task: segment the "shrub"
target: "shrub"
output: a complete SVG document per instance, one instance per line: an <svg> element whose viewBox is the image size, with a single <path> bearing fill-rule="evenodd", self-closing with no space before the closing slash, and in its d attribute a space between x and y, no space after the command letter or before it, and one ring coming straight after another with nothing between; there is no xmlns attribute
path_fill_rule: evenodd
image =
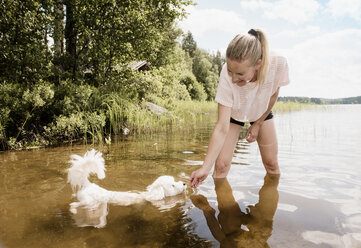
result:
<svg viewBox="0 0 361 248"><path fill-rule="evenodd" d="M195 77L192 73L188 72L181 78L180 83L181 83L186 86L187 90L188 91L191 98L193 100L203 101L207 99L207 96L203 86L197 81Z"/></svg>
<svg viewBox="0 0 361 248"><path fill-rule="evenodd" d="M103 130L105 126L106 117L103 113L91 112L76 112L67 116L61 115L57 117L55 121L51 123L46 127L44 127L45 132L44 133L45 136L54 143L58 140L67 140L71 142L78 139L87 139L88 135L95 141L102 141L103 135Z"/></svg>

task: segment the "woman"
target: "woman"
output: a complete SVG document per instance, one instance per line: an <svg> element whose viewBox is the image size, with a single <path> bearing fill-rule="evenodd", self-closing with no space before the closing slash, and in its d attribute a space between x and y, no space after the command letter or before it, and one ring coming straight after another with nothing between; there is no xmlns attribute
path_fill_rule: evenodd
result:
<svg viewBox="0 0 361 248"><path fill-rule="evenodd" d="M250 122L251 126L247 131L245 137L248 142L252 142L257 141L264 166L267 172L271 174L280 174L277 155L278 153L278 146L276 133L273 119L272 108L277 100L280 86L289 84L287 60L283 57L269 54L268 49L268 43L265 35L263 31L258 29L251 29L248 34L242 35L238 35L229 43L226 53L226 63L223 67L220 76L219 83L215 100L218 104L218 120L212 134L205 159L202 167L192 173L189 184L193 187L197 187L208 175L215 162L215 167L213 175L214 178L222 178L226 177L230 168L234 149L238 141L241 128L245 122Z"/></svg>

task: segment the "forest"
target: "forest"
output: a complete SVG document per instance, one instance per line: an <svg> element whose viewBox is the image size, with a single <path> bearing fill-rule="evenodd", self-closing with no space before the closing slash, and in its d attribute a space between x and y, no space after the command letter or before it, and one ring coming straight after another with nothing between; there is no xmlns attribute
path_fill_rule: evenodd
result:
<svg viewBox="0 0 361 248"><path fill-rule="evenodd" d="M220 53L212 54L197 47L191 33L183 33L177 26L177 22L186 16L185 7L194 3L188 0L134 0L130 1L114 0L2 0L0 23L0 150L15 149L52 145L77 140L91 140L95 142L102 142L104 138L127 131L140 132L160 128L177 121L176 117L160 117L149 111L145 103L153 103L172 112L183 106L207 106L207 102L214 98L220 69L224 61ZM131 66L140 61L144 61L148 66L148 70L138 70Z"/></svg>

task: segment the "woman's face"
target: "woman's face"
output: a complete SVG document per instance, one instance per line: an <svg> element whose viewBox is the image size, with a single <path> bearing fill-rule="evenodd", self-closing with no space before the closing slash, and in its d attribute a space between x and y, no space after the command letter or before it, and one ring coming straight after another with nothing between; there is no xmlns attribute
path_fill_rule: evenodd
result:
<svg viewBox="0 0 361 248"><path fill-rule="evenodd" d="M256 73L260 66L260 59L258 62L255 66L251 66L248 60L241 60L243 61L233 60L227 59L227 68L228 74L232 79L233 83L238 85L239 86L243 86L247 84L248 82L252 82L256 81L257 77L257 73Z"/></svg>

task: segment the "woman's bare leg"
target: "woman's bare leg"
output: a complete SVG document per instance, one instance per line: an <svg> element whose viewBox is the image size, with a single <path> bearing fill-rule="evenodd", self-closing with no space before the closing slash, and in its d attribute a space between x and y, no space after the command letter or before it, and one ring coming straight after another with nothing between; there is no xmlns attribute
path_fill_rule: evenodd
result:
<svg viewBox="0 0 361 248"><path fill-rule="evenodd" d="M267 172L271 174L280 174L280 171L278 163L278 145L277 138L274 121L275 120L271 119L263 122L258 135L257 141L261 155L262 159L262 161Z"/></svg>
<svg viewBox="0 0 361 248"><path fill-rule="evenodd" d="M216 160L215 164L215 168L213 174L213 178L222 178L226 177L230 168L234 151L236 145L239 139L240 129L241 131L241 126L236 124L230 123L230 127L223 146L221 151Z"/></svg>

